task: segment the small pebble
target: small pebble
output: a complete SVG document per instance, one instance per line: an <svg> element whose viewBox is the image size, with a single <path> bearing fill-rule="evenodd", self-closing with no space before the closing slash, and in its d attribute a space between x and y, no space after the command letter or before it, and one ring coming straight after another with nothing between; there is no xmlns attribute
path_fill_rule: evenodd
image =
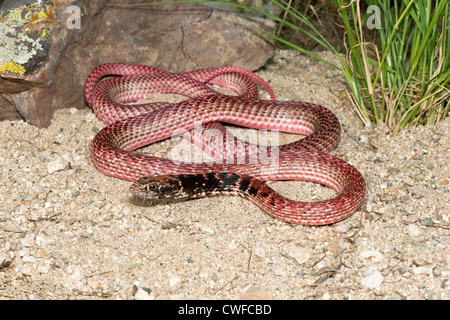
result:
<svg viewBox="0 0 450 320"><path fill-rule="evenodd" d="M12 260L9 254L1 250L0 251L0 270L3 269L7 268L11 265L12 261Z"/></svg>
<svg viewBox="0 0 450 320"><path fill-rule="evenodd" d="M34 263L36 262L36 258L32 256L24 256L22 259L24 263Z"/></svg>
<svg viewBox="0 0 450 320"><path fill-rule="evenodd" d="M20 241L22 245L22 246L26 247L30 247L34 246L35 241L34 240L35 237L34 234L30 234L21 239Z"/></svg>
<svg viewBox="0 0 450 320"><path fill-rule="evenodd" d="M18 271L19 272L24 275L26 276L30 276L32 275L34 270L33 269L30 264L25 264L21 266Z"/></svg>
<svg viewBox="0 0 450 320"><path fill-rule="evenodd" d="M295 258L298 263L301 264L305 263L310 260L312 253L311 249L307 248L300 247L298 248L293 249L289 252L291 257Z"/></svg>
<svg viewBox="0 0 450 320"><path fill-rule="evenodd" d="M178 277L171 277L169 280L169 285L170 287L174 287L182 280Z"/></svg>
<svg viewBox="0 0 450 320"><path fill-rule="evenodd" d="M433 275L434 277L438 277L442 274L442 270L440 266L436 266L433 270Z"/></svg>
<svg viewBox="0 0 450 320"><path fill-rule="evenodd" d="M434 224L433 220L430 218L424 218L426 219L422 219L420 222L421 225L426 226L433 226Z"/></svg>
<svg viewBox="0 0 450 320"><path fill-rule="evenodd" d="M135 299L138 300L152 300L150 293L141 288L138 288L134 296Z"/></svg>
<svg viewBox="0 0 450 320"><path fill-rule="evenodd" d="M414 224L409 224L406 229L408 234L413 237L417 237L421 235L422 233L421 229L416 225Z"/></svg>
<svg viewBox="0 0 450 320"><path fill-rule="evenodd" d="M249 287L245 293L241 295L239 299L242 300L272 300L271 296L268 292L257 287L253 286Z"/></svg>
<svg viewBox="0 0 450 320"><path fill-rule="evenodd" d="M405 220L410 223L414 223L418 221L420 217L418 216L420 215L414 214L410 214L412 215L408 215Z"/></svg>
<svg viewBox="0 0 450 320"><path fill-rule="evenodd" d="M432 268L428 267L421 266L413 269L413 273L417 275L430 275L432 272Z"/></svg>
<svg viewBox="0 0 450 320"><path fill-rule="evenodd" d="M325 300L330 300L331 298L330 294L327 292L326 292L322 295L322 299Z"/></svg>
<svg viewBox="0 0 450 320"><path fill-rule="evenodd" d="M63 170L68 166L68 162L63 159L64 158L58 157L57 158L51 161L47 164L47 169L49 174L51 174L55 172Z"/></svg>
<svg viewBox="0 0 450 320"><path fill-rule="evenodd" d="M259 257L264 258L266 257L266 252L264 248L260 246L256 246L254 250L254 254Z"/></svg>
<svg viewBox="0 0 450 320"><path fill-rule="evenodd" d="M54 259L60 259L60 257L61 257L59 253L53 251L53 252L50 253L50 257Z"/></svg>
<svg viewBox="0 0 450 320"><path fill-rule="evenodd" d="M101 287L99 283L94 279L92 279L92 278L88 280L88 285L89 285L91 289L95 290L99 290Z"/></svg>
<svg viewBox="0 0 450 320"><path fill-rule="evenodd" d="M360 135L359 139L361 143L366 144L368 143L368 137L364 135Z"/></svg>
<svg viewBox="0 0 450 320"><path fill-rule="evenodd" d="M383 282L384 278L380 271L376 271L378 270L372 272L363 278L361 280L361 284L365 286L370 289L374 289L380 287Z"/></svg>

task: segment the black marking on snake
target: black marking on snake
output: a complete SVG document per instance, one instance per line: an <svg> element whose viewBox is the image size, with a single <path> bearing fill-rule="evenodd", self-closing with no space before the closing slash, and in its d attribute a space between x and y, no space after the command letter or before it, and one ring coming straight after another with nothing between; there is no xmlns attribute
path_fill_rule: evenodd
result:
<svg viewBox="0 0 450 320"><path fill-rule="evenodd" d="M232 173L220 172L219 175L220 180L221 184L221 188L222 188L225 190L230 190L234 187L235 187L240 177L239 176L239 175Z"/></svg>
<svg viewBox="0 0 450 320"><path fill-rule="evenodd" d="M188 194L193 194L196 189L200 187L200 188L205 186L207 182L207 179L201 174L197 174L195 175L179 175L178 177L180 181L180 185L183 190Z"/></svg>
<svg viewBox="0 0 450 320"><path fill-rule="evenodd" d="M239 189L243 192L245 192L248 188L251 182L250 179L242 179L240 183Z"/></svg>
<svg viewBox="0 0 450 320"><path fill-rule="evenodd" d="M258 193L258 189L252 186L248 189L250 190L248 191L250 195L256 196Z"/></svg>
<svg viewBox="0 0 450 320"><path fill-rule="evenodd" d="M260 196L264 198L268 196L269 194L265 192L261 192L263 193L260 193Z"/></svg>
<svg viewBox="0 0 450 320"><path fill-rule="evenodd" d="M220 181L217 177L216 173L213 172L205 174L206 175L202 177L205 179L205 189L209 190L217 188L220 182Z"/></svg>
<svg viewBox="0 0 450 320"><path fill-rule="evenodd" d="M186 194L196 194L198 190L208 190L210 191L216 189L231 190L230 188L235 184L239 176L232 174L222 173L216 174L218 173L210 172L212 173L201 174L197 174L179 175L178 178L180 182L180 186Z"/></svg>

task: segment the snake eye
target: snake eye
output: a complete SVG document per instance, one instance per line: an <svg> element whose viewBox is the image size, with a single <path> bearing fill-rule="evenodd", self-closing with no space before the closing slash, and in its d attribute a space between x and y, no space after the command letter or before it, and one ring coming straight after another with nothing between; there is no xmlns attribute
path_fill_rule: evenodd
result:
<svg viewBox="0 0 450 320"><path fill-rule="evenodd" d="M157 190L157 184L155 183L151 183L146 185L146 190L149 191L153 191Z"/></svg>

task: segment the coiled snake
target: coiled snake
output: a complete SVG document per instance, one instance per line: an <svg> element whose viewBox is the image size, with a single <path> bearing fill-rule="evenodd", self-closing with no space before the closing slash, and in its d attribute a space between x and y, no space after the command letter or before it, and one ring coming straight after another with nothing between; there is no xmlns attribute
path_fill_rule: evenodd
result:
<svg viewBox="0 0 450 320"><path fill-rule="evenodd" d="M271 216L290 223L314 225L330 224L344 219L352 214L364 203L366 196L366 184L361 174L353 167L342 160L327 154L337 146L340 134L340 126L336 117L327 109L317 104L291 101L274 101L274 95L270 87L258 76L247 70L235 67L214 68L174 74L149 66L117 64L112 63L99 66L88 76L84 91L86 100L99 119L107 125L93 139L90 149L94 165L104 174L134 182L130 189L133 195L144 198L195 198L218 195L236 195L250 200ZM210 153L217 161L209 163L184 163L132 152L139 148L171 137L180 133ZM337 192L336 198L315 202L299 202L288 199L278 194L264 182L274 180L304 180L324 184ZM239 140L233 137L230 143L228 131L219 123L226 123L256 129L267 129L306 135L303 139L277 148L263 147ZM161 103L130 105L126 103L142 99L153 93L174 93L187 96L187 100L177 103ZM227 152L211 144L203 135L211 129L219 130L224 138L221 145L234 146ZM270 93L272 101L259 100L256 82L260 84ZM233 90L238 95L232 96L218 93L205 84L216 85ZM202 134L193 134L195 127L201 123ZM267 161L277 150L276 164Z"/></svg>

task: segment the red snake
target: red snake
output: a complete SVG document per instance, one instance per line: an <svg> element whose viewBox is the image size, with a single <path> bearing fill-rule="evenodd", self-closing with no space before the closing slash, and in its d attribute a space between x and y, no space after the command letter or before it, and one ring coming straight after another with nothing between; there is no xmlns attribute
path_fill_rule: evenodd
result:
<svg viewBox="0 0 450 320"><path fill-rule="evenodd" d="M346 218L364 204L366 196L366 184L361 174L353 167L342 160L327 154L338 145L340 133L339 121L328 109L316 104L292 101L275 101L273 92L267 83L255 74L245 69L234 67L213 68L175 74L149 66L117 64L103 64L92 71L86 82L84 91L86 101L100 120L107 125L93 139L90 149L93 162L99 171L107 175L135 182L130 189L133 194L146 198L194 198L217 195L236 195L251 200L271 216L289 223L316 225L331 224ZM220 130L223 137L229 136L221 122L256 129L267 129L306 135L303 139L277 148L263 147L232 138L231 143L233 147L230 154L214 147L202 135L210 129ZM203 148L217 159L214 163L184 163L137 153L131 151L168 138L180 134ZM302 202L290 200L278 194L263 181L300 180L315 182L328 186L337 192L336 198L315 202ZM178 103L159 103L132 105L126 103L143 99L153 93L174 93L191 98ZM258 100L257 82L268 91L272 101ZM223 95L206 85L216 85L233 90L238 96ZM202 127L202 134L194 134L194 129L200 123ZM275 164L266 160L278 151ZM244 153L244 164L235 159ZM223 142L230 146L230 141L224 138Z"/></svg>

